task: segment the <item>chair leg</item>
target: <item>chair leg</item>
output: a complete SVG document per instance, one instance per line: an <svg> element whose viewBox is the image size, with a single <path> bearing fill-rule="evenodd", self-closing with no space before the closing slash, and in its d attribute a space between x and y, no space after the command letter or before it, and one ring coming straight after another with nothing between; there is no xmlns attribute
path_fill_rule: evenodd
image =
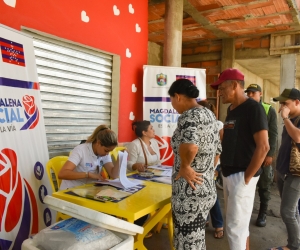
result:
<svg viewBox="0 0 300 250"><path fill-rule="evenodd" d="M157 225L155 228L155 233L160 233L161 227L162 229L163 224L168 224L168 220L167 217L164 217Z"/></svg>

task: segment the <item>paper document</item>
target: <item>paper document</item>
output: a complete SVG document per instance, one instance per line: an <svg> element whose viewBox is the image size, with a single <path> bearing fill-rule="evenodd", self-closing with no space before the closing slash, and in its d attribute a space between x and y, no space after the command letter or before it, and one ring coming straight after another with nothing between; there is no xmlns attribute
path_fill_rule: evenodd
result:
<svg viewBox="0 0 300 250"><path fill-rule="evenodd" d="M171 178L169 177L155 177L153 178L152 179L152 180L156 180L155 181L167 184L172 184Z"/></svg>
<svg viewBox="0 0 300 250"><path fill-rule="evenodd" d="M141 182L137 180L133 180L133 181L128 179L126 174L127 170L127 162L128 154L125 150L125 152L119 151L118 153L119 161L119 165L120 169L119 174L119 179L100 181L98 180L96 183L111 185L116 187L123 188L130 188L135 186L141 183Z"/></svg>
<svg viewBox="0 0 300 250"><path fill-rule="evenodd" d="M148 168L156 169L161 170L172 170L173 167L172 166L162 165L151 165L153 166L148 166Z"/></svg>
<svg viewBox="0 0 300 250"><path fill-rule="evenodd" d="M79 188L73 188L72 192L82 197L102 201L113 201L120 200L125 197L126 197L132 194L130 192L126 192L122 190L118 190L114 187L108 186L103 186L99 187L91 186L93 187Z"/></svg>
<svg viewBox="0 0 300 250"><path fill-rule="evenodd" d="M156 175L162 176L171 177L172 175L173 168L169 166L155 165L153 166L148 166L148 169L153 169L153 173Z"/></svg>

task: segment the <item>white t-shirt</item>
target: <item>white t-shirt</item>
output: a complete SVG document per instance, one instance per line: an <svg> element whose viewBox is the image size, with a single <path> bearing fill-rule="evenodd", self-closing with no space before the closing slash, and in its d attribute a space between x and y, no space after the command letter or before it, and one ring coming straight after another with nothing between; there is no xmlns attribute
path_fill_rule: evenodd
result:
<svg viewBox="0 0 300 250"><path fill-rule="evenodd" d="M128 144L127 148L128 154L127 169L132 172L132 165L136 163L145 163L145 159L142 147L139 139L135 139L135 140ZM151 155L151 154L147 148L147 145L142 141L147 159L147 162L148 166L152 165L156 165L161 163L160 159L160 155L159 148L157 141L155 139L151 139L150 142L150 146L153 150L155 153L155 155Z"/></svg>
<svg viewBox="0 0 300 250"><path fill-rule="evenodd" d="M92 143L84 143L77 146L72 150L71 154L68 159L70 161L76 165L75 172L89 172L100 173L101 170L103 165L109 162L113 162L110 155L103 156L99 156L99 157L94 154L92 147ZM94 179L90 179L84 178L85 179L69 180L62 180L61 187L60 185L60 190L62 190L85 184L91 182L95 181Z"/></svg>

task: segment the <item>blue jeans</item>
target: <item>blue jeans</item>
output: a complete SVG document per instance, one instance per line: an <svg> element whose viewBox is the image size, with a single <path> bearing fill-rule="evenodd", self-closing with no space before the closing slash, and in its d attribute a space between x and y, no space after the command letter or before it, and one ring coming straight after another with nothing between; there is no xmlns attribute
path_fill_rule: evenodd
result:
<svg viewBox="0 0 300 250"><path fill-rule="evenodd" d="M222 228L223 226L223 219L222 215L219 200L217 196L216 202L212 208L211 207L210 213L212 224L214 228Z"/></svg>
<svg viewBox="0 0 300 250"><path fill-rule="evenodd" d="M279 191L281 198L281 202L280 211L282 218L283 222L285 223L288 235L288 242L287 247L292 250L300 250L300 242L298 218L299 214L298 211L298 201L300 197L300 177L289 174L286 178L281 174L277 172L277 183Z"/></svg>

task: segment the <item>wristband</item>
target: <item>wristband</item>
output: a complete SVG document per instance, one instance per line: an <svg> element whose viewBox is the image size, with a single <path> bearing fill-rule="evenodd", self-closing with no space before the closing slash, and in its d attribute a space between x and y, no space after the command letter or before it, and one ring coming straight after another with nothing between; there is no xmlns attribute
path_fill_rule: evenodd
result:
<svg viewBox="0 0 300 250"><path fill-rule="evenodd" d="M289 117L285 117L284 116L283 121L287 119L289 119Z"/></svg>

